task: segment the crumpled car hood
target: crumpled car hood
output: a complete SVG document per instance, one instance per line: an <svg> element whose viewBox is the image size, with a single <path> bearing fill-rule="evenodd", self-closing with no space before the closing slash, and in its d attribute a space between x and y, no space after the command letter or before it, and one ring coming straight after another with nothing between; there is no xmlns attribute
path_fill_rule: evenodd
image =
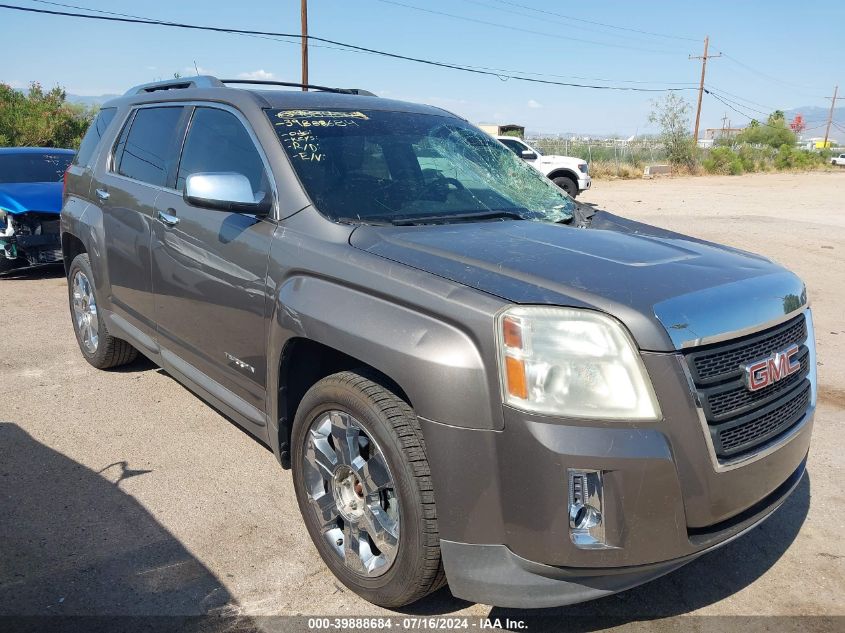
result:
<svg viewBox="0 0 845 633"><path fill-rule="evenodd" d="M19 214L34 211L59 214L62 207L62 192L63 186L62 182L45 182L43 183L22 183L0 184L0 208L4 209L13 214Z"/></svg>
<svg viewBox="0 0 845 633"><path fill-rule="evenodd" d="M784 294L799 293L801 305L807 301L800 279L764 257L637 223L600 211L593 216L588 228L530 221L508 221L409 227L360 226L350 235L350 243L359 249L423 270L516 303L560 305L591 308L611 314L627 325L642 349L660 351L676 350L689 338L702 338L719 333L719 313L733 313L730 327L759 324L767 311L783 314ZM759 301L755 311L746 311L741 302ZM708 305L698 305L696 294L706 295ZM795 301L788 304L791 311L795 309Z"/></svg>

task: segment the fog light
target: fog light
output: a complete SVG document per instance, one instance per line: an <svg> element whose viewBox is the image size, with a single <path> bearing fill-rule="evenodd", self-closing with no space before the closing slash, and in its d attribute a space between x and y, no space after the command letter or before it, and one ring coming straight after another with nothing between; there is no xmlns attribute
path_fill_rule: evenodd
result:
<svg viewBox="0 0 845 633"><path fill-rule="evenodd" d="M587 549L608 547L605 538L605 527L602 514L603 510L603 498L602 475L601 471L568 469L569 505L569 523L571 540L577 547Z"/></svg>

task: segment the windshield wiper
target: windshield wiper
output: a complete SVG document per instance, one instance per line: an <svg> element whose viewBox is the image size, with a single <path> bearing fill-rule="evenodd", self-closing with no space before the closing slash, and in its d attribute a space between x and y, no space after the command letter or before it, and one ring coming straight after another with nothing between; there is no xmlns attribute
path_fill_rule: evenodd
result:
<svg viewBox="0 0 845 633"><path fill-rule="evenodd" d="M339 217L335 220L340 223L349 224L381 226L391 226L394 224L389 220L378 218L361 218Z"/></svg>
<svg viewBox="0 0 845 633"><path fill-rule="evenodd" d="M515 212L509 211L485 211L487 212L458 214L448 214L399 218L391 220L392 224L396 226L408 226L412 225L457 222L466 222L490 220L525 220L523 216Z"/></svg>

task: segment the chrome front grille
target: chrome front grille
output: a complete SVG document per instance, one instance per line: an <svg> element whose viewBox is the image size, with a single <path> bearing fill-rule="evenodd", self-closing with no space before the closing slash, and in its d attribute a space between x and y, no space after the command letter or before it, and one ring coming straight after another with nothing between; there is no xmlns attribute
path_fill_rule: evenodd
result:
<svg viewBox="0 0 845 633"><path fill-rule="evenodd" d="M747 450L749 444L757 445L766 442L792 427L805 413L810 401L810 386L807 382L796 395L790 394L781 402L776 403L763 412L741 419L733 426L723 425L718 432L718 440L717 451L723 455L728 456Z"/></svg>
<svg viewBox="0 0 845 633"><path fill-rule="evenodd" d="M740 458L771 442L800 422L809 407L811 395L810 373L812 356L807 345L808 331L806 317L802 314L786 322L760 332L734 340L693 349L686 353L685 357L707 424L716 457L721 460ZM800 371L757 391L749 391L743 380L742 364L761 360L794 344L801 348L796 358L801 364Z"/></svg>
<svg viewBox="0 0 845 633"><path fill-rule="evenodd" d="M706 384L724 380L741 373L739 365L765 357L792 344L802 344L807 339L807 326L803 313L786 323L761 333L723 344L719 344L688 354L687 358L691 360L690 368L696 384Z"/></svg>

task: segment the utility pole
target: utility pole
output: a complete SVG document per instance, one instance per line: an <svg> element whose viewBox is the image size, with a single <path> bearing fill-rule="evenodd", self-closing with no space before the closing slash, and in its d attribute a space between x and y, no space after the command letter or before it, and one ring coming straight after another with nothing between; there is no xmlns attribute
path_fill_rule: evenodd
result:
<svg viewBox="0 0 845 633"><path fill-rule="evenodd" d="M308 76L308 39L307 16L307 0L301 0L301 46L302 68L302 78L301 82L303 85L302 90L307 92Z"/></svg>
<svg viewBox="0 0 845 633"><path fill-rule="evenodd" d="M697 144L698 139L700 118L704 88L705 75L707 62L708 58L721 57L721 53L712 55L708 55L709 43L709 36L706 36L704 40L704 47L703 54L700 56L689 55L689 59L701 59L702 63L701 74L694 132L694 138Z"/></svg>
<svg viewBox="0 0 845 633"><path fill-rule="evenodd" d="M833 97L828 97L831 101L831 105L828 118L824 140L823 149L827 149L828 138L831 125L833 118L834 111L837 100L845 100L845 97L838 97L838 86L835 86L833 94Z"/></svg>

